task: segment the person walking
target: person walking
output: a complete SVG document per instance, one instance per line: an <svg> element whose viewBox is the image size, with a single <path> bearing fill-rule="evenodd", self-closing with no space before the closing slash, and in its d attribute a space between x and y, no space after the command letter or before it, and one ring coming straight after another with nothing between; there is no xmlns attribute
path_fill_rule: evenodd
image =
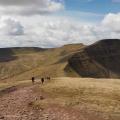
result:
<svg viewBox="0 0 120 120"><path fill-rule="evenodd" d="M44 81L44 78L41 78L41 82L43 85Z"/></svg>
<svg viewBox="0 0 120 120"><path fill-rule="evenodd" d="M32 84L36 83L35 82L35 77L32 77Z"/></svg>

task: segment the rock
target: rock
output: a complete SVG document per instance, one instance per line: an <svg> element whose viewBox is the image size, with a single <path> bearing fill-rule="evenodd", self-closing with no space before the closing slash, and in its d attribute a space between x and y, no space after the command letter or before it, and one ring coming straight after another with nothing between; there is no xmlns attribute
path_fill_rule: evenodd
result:
<svg viewBox="0 0 120 120"><path fill-rule="evenodd" d="M5 117L0 115L0 120L4 119Z"/></svg>

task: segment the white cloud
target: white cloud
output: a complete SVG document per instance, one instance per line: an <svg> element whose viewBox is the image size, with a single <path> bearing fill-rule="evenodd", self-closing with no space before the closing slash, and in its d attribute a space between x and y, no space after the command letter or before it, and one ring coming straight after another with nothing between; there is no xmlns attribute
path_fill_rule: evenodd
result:
<svg viewBox="0 0 120 120"><path fill-rule="evenodd" d="M10 35L12 34L7 31L11 31L12 27L8 27L11 28L8 30L8 28L3 26L1 31L3 30L5 31L4 34L2 33L0 41L1 44L0 47L6 47L15 46L13 47L20 46L29 46L46 47L53 47L60 46L65 44L72 43L82 42L89 37L82 38L85 37L82 35L86 35L90 34L88 29L88 32L87 29L87 25L86 27L81 24L66 18L62 17L47 17L41 16L36 19L34 19L36 21L33 21L33 18L34 17L29 17L29 21L31 21L33 22L31 25L31 22L28 22L28 17L21 22L18 22L22 24L22 26L24 25L25 32L24 35L20 36L12 36ZM2 26L3 22L0 22L0 26ZM18 19L21 21L22 17L21 19ZM8 26L7 24L6 26Z"/></svg>
<svg viewBox="0 0 120 120"><path fill-rule="evenodd" d="M0 0L0 13L3 14L9 14L7 15L13 14L28 15L42 14L51 13L65 8L64 7L62 0L34 0L34 3L33 0Z"/></svg>
<svg viewBox="0 0 120 120"><path fill-rule="evenodd" d="M57 0L34 0L34 3L33 0L0 0L0 14L5 14L9 15L12 14L27 15L43 14L51 13L56 11L64 9L63 1L62 3L60 0L56 1Z"/></svg>
<svg viewBox="0 0 120 120"><path fill-rule="evenodd" d="M24 34L24 28L21 24L21 23L14 19L10 18L2 17L0 20L0 32L1 30L0 34L2 35L15 36L19 36Z"/></svg>
<svg viewBox="0 0 120 120"><path fill-rule="evenodd" d="M111 38L120 38L120 33L119 29L120 23L120 15L119 13L117 14L109 14L105 16L103 20L99 23L97 24L85 23L78 21L73 20L69 18L63 17L52 16L48 16L22 17L17 17L15 18L19 20L17 21L13 19L12 19L12 22L5 22L0 22L0 26L3 26L3 23L7 25L5 26L11 26L11 23L12 23L12 26L16 26L15 23L20 24L20 26L24 26L23 33L25 33L21 36L11 35L11 33L6 35L6 34L1 33L0 44L1 42L0 47L5 47L28 46L47 47L55 47L60 46L65 44L74 43L80 43L89 44L93 43L98 40L102 39ZM2 27L2 29L0 29L0 31L12 31L12 30L14 27ZM19 28L18 25L17 24L17 29ZM8 32L3 32L6 33L10 33ZM11 20L7 20L10 21L11 21ZM32 20L32 25L31 23Z"/></svg>
<svg viewBox="0 0 120 120"><path fill-rule="evenodd" d="M120 34L120 13L115 14L111 13L107 14L109 15L106 15L102 22L103 25L108 28L112 30L112 31L119 32Z"/></svg>

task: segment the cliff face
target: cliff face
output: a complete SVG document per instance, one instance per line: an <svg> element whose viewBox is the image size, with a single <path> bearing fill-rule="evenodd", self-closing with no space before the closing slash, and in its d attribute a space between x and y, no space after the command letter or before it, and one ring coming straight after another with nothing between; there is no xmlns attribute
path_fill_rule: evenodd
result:
<svg viewBox="0 0 120 120"><path fill-rule="evenodd" d="M120 78L120 40L116 39L105 39L107 40L102 40L92 45L88 46L82 50L83 51L78 52L71 57L68 62L70 67L76 71L80 76L85 77L106 78Z"/></svg>

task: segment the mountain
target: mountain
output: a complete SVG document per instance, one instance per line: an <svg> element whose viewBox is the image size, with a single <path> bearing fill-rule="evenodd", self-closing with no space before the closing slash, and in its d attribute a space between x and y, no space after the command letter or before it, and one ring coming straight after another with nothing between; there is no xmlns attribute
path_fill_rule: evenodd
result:
<svg viewBox="0 0 120 120"><path fill-rule="evenodd" d="M1 54L0 55L4 59L0 61L0 119L7 119L6 114L12 115L15 114L21 116L20 119L29 119L27 120L36 119L41 119L45 120L46 118L50 120L53 118L57 120L64 114L64 115L61 119L77 120L81 119L88 120L120 120L120 79L95 79L101 77L111 78L114 77L116 78L119 77L119 50L120 40L114 40L103 40L93 44L94 45L87 46L80 44L67 45L57 48L48 49L34 48L5 48L0 50ZM48 76L52 77L50 81L46 79L43 85L41 82L40 77L46 77ZM31 79L32 75L36 77L34 86L31 82ZM77 76L82 77L96 77L96 78L72 78ZM13 116L9 116L11 120L12 120ZM52 79L56 76L57 78ZM9 59L13 57L13 59Z"/></svg>
<svg viewBox="0 0 120 120"><path fill-rule="evenodd" d="M120 78L120 40L118 39L105 39L100 41L99 41L91 45L86 47L80 51L76 53L68 60L69 62L68 67L73 69L78 74L82 77L86 77L103 78Z"/></svg>
<svg viewBox="0 0 120 120"><path fill-rule="evenodd" d="M19 48L0 48L0 78L1 80L6 79L20 79L18 80L24 79L28 79L32 77L33 76L39 77L44 76L50 76L54 77L61 76L66 76L66 72L64 70L65 67L68 61L68 60L71 56L85 46L82 44L70 44L72 45L67 45L57 48L48 48L50 49L38 48L29 47Z"/></svg>
<svg viewBox="0 0 120 120"><path fill-rule="evenodd" d="M17 47L13 48L0 48L0 62L6 62L11 61L17 58L17 55L22 54L27 54L34 53L46 50L46 49L39 48L33 47Z"/></svg>
<svg viewBox="0 0 120 120"><path fill-rule="evenodd" d="M82 44L75 44L65 45L61 47L57 48L46 48L48 49L40 48L29 47L19 48L0 48L0 79L11 79L15 80L28 79L34 76L37 78L48 76L55 77L82 77L103 78L120 78L120 40L118 39L105 39L97 42L91 45L87 46L86 46Z"/></svg>

